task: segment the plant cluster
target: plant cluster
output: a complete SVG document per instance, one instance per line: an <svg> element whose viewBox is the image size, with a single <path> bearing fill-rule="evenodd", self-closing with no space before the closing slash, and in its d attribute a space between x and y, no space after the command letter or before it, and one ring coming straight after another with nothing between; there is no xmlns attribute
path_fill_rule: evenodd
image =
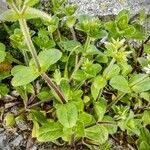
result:
<svg viewBox="0 0 150 150"><path fill-rule="evenodd" d="M102 149L109 147L108 143L109 137L122 133L131 146L135 147L141 150L146 150L150 149L150 132L148 131L150 123L150 65L150 46L149 42L150 38L143 26L146 16L143 10L136 19L132 20L128 10L122 10L113 21L103 22L98 17L94 17L87 15L75 15L77 9L77 5L69 4L64 0L51 0L51 15L32 7L38 4L39 0L7 0L10 9L0 15L0 19L3 23L3 25L9 36L9 44L0 43L0 95L2 97L8 94L10 89L15 89L19 94L24 106L16 117L12 113L8 113L4 119L7 126L12 127L15 123L15 119L22 115L27 114L27 119L33 123L32 133L32 137L36 137L38 141L43 142L50 141L60 146L69 145L74 147L78 145L84 145L92 150L96 146ZM9 89L6 80L11 79L11 88ZM140 43L141 47L136 47L134 42ZM12 22L9 24L4 22Z"/></svg>

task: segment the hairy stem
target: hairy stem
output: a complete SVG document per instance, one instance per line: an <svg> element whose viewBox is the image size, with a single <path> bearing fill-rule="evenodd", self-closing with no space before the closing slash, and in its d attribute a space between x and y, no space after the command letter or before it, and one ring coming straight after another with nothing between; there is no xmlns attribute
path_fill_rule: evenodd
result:
<svg viewBox="0 0 150 150"><path fill-rule="evenodd" d="M36 66L39 72L41 71L40 62L39 64L38 56L36 52L35 48L33 44L30 36L29 29L28 27L25 19L19 19L19 23L25 39L25 41L32 55L32 57L34 60Z"/></svg>
<svg viewBox="0 0 150 150"><path fill-rule="evenodd" d="M75 68L70 78L70 82L72 80L73 76L73 75L80 67L82 63L83 57L82 55L78 62L75 66ZM91 40L91 39L88 35L84 46L84 51L86 51L90 44Z"/></svg>
<svg viewBox="0 0 150 150"><path fill-rule="evenodd" d="M66 101L65 98L61 91L60 90L52 81L46 74L47 73L44 73L41 75L42 77L48 85L48 86L54 90L61 100L63 104L64 103L65 105Z"/></svg>
<svg viewBox="0 0 150 150"><path fill-rule="evenodd" d="M35 48L32 42L32 40L30 36L29 29L28 27L25 19L19 19L20 26L24 36L25 40L26 43L28 47L30 52L31 52L32 56L32 57L34 60L36 66L39 72L41 71L41 67L39 62L37 53ZM65 98L63 94L60 90L51 80L44 72L41 76L42 76L42 77L48 85L48 86L54 90L60 99L61 99L62 103L66 103L66 102Z"/></svg>
<svg viewBox="0 0 150 150"><path fill-rule="evenodd" d="M73 39L74 40L76 41L77 40L75 32L73 27L71 28L70 29Z"/></svg>
<svg viewBox="0 0 150 150"><path fill-rule="evenodd" d="M88 35L84 46L84 50L86 51L90 44L91 40L91 39Z"/></svg>
<svg viewBox="0 0 150 150"><path fill-rule="evenodd" d="M108 105L107 110L107 111L113 106L121 99L126 95L126 93L122 93L120 94Z"/></svg>

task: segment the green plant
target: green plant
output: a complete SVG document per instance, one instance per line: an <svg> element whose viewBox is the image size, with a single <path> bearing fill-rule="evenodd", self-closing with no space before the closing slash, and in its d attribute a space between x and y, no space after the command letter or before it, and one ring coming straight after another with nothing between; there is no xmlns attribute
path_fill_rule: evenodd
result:
<svg viewBox="0 0 150 150"><path fill-rule="evenodd" d="M126 9L120 12L114 21L108 22L103 22L96 18L87 15L75 16L76 6L68 4L64 1L52 0L52 16L37 9L31 7L39 2L35 0L16 1L14 0L9 0L8 3L11 9L3 13L0 17L2 21L18 22L19 23L10 36L11 44L14 49L18 49L22 54L24 60L22 64L16 65L12 68L11 73L13 77L11 82L13 86L18 92L24 103L24 108L17 116L28 111L28 119L33 122L32 136L43 142L50 141L59 145L67 145L74 146L80 144L86 145L89 149L94 149L94 145L100 148L105 145L109 148L110 146L108 142L109 135L113 135L119 130L131 138L135 136L140 136L142 129L146 130L146 126L150 124L148 117L149 111L144 109L149 109L150 95L150 87L149 66L150 62L149 55L149 51L150 47L148 43L149 39L144 28L139 24L130 21L129 13ZM144 41L142 47L136 49L129 41L133 39ZM0 59L2 63L6 56L4 45L0 44ZM48 109L41 109L40 104L44 103L49 105ZM79 32L85 38L82 42L76 34ZM29 25L33 25L32 30L28 28L26 20L28 20ZM33 104L29 102L38 98L39 101ZM36 83L40 83L40 89L37 90ZM65 30L65 33L61 32Z"/></svg>

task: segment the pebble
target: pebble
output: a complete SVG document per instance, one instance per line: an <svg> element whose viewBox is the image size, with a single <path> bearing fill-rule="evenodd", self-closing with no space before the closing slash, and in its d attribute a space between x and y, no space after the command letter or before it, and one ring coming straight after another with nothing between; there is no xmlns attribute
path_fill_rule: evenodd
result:
<svg viewBox="0 0 150 150"><path fill-rule="evenodd" d="M145 10L147 14L148 12L150 15L150 0L89 0L69 0L70 2L78 5L79 6L79 10L78 14L80 13L84 13L96 16L99 15L97 16L113 15L111 14L115 15L120 11L123 9L126 9L130 11L132 15L133 14L137 14L140 10Z"/></svg>

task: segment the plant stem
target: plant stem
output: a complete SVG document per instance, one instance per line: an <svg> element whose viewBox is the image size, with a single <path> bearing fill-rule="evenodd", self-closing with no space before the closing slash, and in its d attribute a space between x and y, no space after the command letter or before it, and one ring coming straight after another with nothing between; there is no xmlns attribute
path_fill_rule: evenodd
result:
<svg viewBox="0 0 150 150"><path fill-rule="evenodd" d="M75 66L75 68L70 78L70 82L72 80L73 76L73 75L80 67L82 63L83 57L82 55L80 59L78 62ZM91 41L91 39L88 35L84 46L84 51L86 51L89 46L89 45Z"/></svg>
<svg viewBox="0 0 150 150"><path fill-rule="evenodd" d="M74 40L76 41L77 40L75 32L73 27L71 28L70 29L73 39Z"/></svg>
<svg viewBox="0 0 150 150"><path fill-rule="evenodd" d="M23 113L34 107L44 103L50 102L52 99L47 99L49 100L40 101L31 105L26 107L26 108L22 110L17 114L14 116L17 117Z"/></svg>
<svg viewBox="0 0 150 150"><path fill-rule="evenodd" d="M30 36L29 29L28 27L25 19L19 19L19 23L25 39L25 41L32 55L32 57L34 60L36 66L39 72L41 71L40 62L39 64L38 56L36 52L35 48L33 44Z"/></svg>
<svg viewBox="0 0 150 150"><path fill-rule="evenodd" d="M27 45L31 53L37 68L39 72L41 71L41 67L38 59L38 54L37 56L36 50L33 44L30 36L29 29L28 27L25 19L19 19L20 26L22 31ZM46 74L47 73L44 73L41 75L42 77L48 85L48 86L54 90L60 99L61 99L62 103L66 103L66 102L65 98L63 94L60 90L51 80Z"/></svg>
<svg viewBox="0 0 150 150"><path fill-rule="evenodd" d="M83 59L81 58L83 57L81 57L78 63L70 77L70 82L72 80L73 76L73 75L80 67Z"/></svg>
<svg viewBox="0 0 150 150"><path fill-rule="evenodd" d="M44 73L41 75L42 77L48 85L48 86L54 90L61 100L63 104L64 103L65 105L66 101L65 98L61 91L60 90L52 81L47 75L48 74Z"/></svg>
<svg viewBox="0 0 150 150"><path fill-rule="evenodd" d="M91 39L88 35L84 46L84 50L86 51L90 44L91 40Z"/></svg>
<svg viewBox="0 0 150 150"><path fill-rule="evenodd" d="M109 105L108 104L107 111L114 105L122 98L126 95L126 93L122 93L120 94L115 98L117 99L114 99Z"/></svg>
<svg viewBox="0 0 150 150"><path fill-rule="evenodd" d="M73 40L76 41L77 41L76 35L73 27L71 28L70 29L70 30L72 34ZM80 55L76 54L75 61L75 69L78 63L79 56Z"/></svg>
<svg viewBox="0 0 150 150"><path fill-rule="evenodd" d="M24 57L24 60L27 66L29 66L29 59L26 51L24 50L22 50L22 53Z"/></svg>

